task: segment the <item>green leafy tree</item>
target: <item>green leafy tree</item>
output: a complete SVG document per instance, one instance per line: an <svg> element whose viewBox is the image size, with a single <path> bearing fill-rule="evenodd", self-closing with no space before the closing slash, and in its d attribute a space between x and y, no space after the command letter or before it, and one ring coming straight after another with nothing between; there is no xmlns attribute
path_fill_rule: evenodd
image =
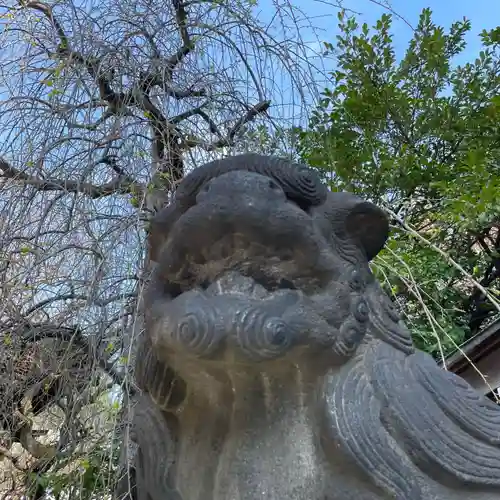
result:
<svg viewBox="0 0 500 500"><path fill-rule="evenodd" d="M334 190L350 190L386 207L392 216L394 224L391 243L374 263L374 269L402 308L413 331L417 345L431 353L443 355L475 333L498 313L500 278L500 28L481 32L483 48L475 60L462 66L454 65L454 60L466 47L465 37L471 26L467 19L454 23L448 31L432 22L431 9L424 9L404 56L397 61L391 30L391 15L384 14L372 28L341 12L339 16L340 33L335 44L325 43L326 52L337 56L337 67L331 74L331 86L323 91L320 103L313 113L307 130L299 130L299 153L303 160L318 168Z"/></svg>

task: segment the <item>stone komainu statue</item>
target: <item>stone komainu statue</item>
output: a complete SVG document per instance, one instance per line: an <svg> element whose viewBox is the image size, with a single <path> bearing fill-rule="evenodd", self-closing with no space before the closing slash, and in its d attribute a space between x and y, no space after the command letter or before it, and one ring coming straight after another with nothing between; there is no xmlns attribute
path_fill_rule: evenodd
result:
<svg viewBox="0 0 500 500"><path fill-rule="evenodd" d="M384 247L388 234L388 221L381 209L348 193L330 193L309 168L280 159L256 155L241 155L207 164L188 175L178 187L174 202L157 214L150 231L150 251L156 265L144 299L145 333L140 339L135 376L141 391L135 406L131 433L136 451L130 472L118 484L116 497L140 500L459 500L500 500L500 407L479 395L464 380L439 368L431 357L414 349L408 329L370 271L368 263Z"/></svg>

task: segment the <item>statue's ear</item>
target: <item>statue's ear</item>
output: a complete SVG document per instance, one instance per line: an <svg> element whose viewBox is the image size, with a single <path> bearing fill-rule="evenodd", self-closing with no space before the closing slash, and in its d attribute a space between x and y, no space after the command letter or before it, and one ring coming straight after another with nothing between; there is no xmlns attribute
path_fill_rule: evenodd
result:
<svg viewBox="0 0 500 500"><path fill-rule="evenodd" d="M388 218L384 211L372 203L364 201L361 201L351 206L348 212L345 221L345 229L348 235L360 245L364 250L368 259L371 260L382 250L388 238L389 232L389 223Z"/></svg>

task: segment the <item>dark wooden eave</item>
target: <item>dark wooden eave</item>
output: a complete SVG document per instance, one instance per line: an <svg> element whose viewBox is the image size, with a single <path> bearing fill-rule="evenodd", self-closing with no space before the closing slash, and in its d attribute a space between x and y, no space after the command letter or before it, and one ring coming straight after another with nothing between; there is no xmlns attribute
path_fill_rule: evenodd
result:
<svg viewBox="0 0 500 500"><path fill-rule="evenodd" d="M459 349L445 359L444 363L439 363L444 367L465 379L470 384L477 390L484 394L488 394L492 391L500 387L500 319L498 319L491 324L468 341L461 345Z"/></svg>

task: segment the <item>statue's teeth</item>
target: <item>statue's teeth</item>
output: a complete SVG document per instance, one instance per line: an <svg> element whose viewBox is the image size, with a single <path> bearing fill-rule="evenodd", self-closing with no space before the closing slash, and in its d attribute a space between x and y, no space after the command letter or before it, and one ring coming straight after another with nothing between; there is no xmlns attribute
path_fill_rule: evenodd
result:
<svg viewBox="0 0 500 500"><path fill-rule="evenodd" d="M234 271L231 271L226 273L219 278L207 288L206 293L210 295L235 294L242 294L248 297L249 296L256 298L263 298L270 294L263 286L257 283L251 278Z"/></svg>

